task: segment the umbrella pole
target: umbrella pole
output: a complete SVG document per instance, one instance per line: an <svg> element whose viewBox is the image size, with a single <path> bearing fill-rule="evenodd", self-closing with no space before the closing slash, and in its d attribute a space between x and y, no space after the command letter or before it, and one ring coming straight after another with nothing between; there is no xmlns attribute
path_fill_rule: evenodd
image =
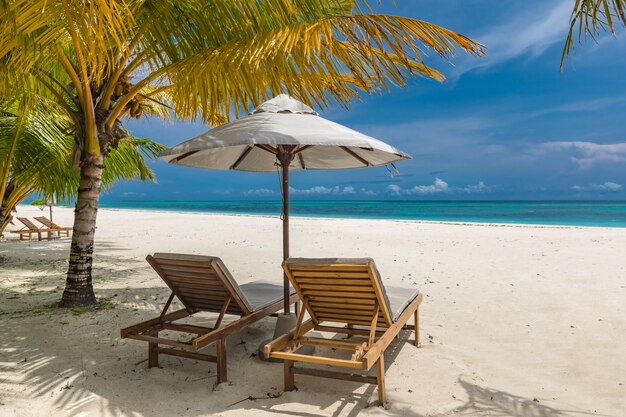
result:
<svg viewBox="0 0 626 417"><path fill-rule="evenodd" d="M282 180L282 193L283 215L283 260L286 260L289 256L289 167L290 161L285 158L281 158ZM289 283L288 278L284 272L284 312L289 315L290 311L290 305L289 300L290 296Z"/></svg>

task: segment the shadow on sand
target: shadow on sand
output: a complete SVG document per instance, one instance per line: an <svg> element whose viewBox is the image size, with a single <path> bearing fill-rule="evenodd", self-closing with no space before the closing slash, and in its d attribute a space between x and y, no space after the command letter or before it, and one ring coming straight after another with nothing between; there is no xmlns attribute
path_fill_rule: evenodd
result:
<svg viewBox="0 0 626 417"><path fill-rule="evenodd" d="M272 333L274 318L267 318L230 337L228 341L228 370L230 383L215 386L215 365L171 357L162 357L161 368L147 369L147 347L145 343L119 339L119 328L157 315L169 293L142 260L123 261L115 257L107 258L107 247L100 243L97 264L117 265L112 269L97 267L93 273L111 277L107 284L97 288L98 295L115 300L116 308L77 315L71 311L50 307L50 301L58 299L59 293L52 291L30 293L4 286L0 287L0 299L14 301L16 309L0 311L0 353L3 365L0 369L0 415L9 395L12 403L39 398L51 409L61 410L59 415L76 416L96 412L100 415L193 416L224 413L239 414L245 411L255 415L322 416L355 416L375 402L375 386L356 383L321 379L298 375L295 380L301 391L282 393L282 364L262 362L256 356L256 347ZM530 399L492 388L478 385L459 378L458 382L468 395L465 403L439 416L455 415L464 416L561 417L582 414L548 407ZM387 367L392 365L402 349L416 349L409 340L411 332L403 332L400 338L386 351L385 360ZM392 405L388 410L368 409L385 415L427 417L402 404ZM56 262L66 256L67 249L62 247L52 256L47 249L48 259ZM199 316L197 324L210 324L215 316ZM28 248L34 258L41 247L37 243ZM132 281L142 279L149 284L143 288L133 285ZM20 262L11 262L11 269L29 268ZM42 279L41 286L50 285ZM62 268L54 274L63 273Z"/></svg>

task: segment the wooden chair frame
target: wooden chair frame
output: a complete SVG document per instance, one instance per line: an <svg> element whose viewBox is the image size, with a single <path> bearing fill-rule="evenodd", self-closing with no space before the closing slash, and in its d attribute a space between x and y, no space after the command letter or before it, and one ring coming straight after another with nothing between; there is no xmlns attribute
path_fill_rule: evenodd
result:
<svg viewBox="0 0 626 417"><path fill-rule="evenodd" d="M20 240L24 240L23 237L28 234L28 240L32 240L32 235L36 233L38 237L38 241L42 241L42 233L47 233L47 240L51 240L52 238L50 229L43 228L39 228L32 222L28 218L24 217L16 217L20 222L24 224L24 226L22 229L9 231L11 233L20 234Z"/></svg>
<svg viewBox="0 0 626 417"><path fill-rule="evenodd" d="M70 233L73 229L73 227L65 227L59 226L53 222L49 219L43 216L38 216L33 218L42 224L46 227L52 232L56 232L60 239L61 233L65 233L66 237L70 237Z"/></svg>
<svg viewBox="0 0 626 417"><path fill-rule="evenodd" d="M161 313L158 317L121 329L121 337L148 342L148 367L159 367L158 356L162 354L216 363L217 367L217 383L227 382L227 357L226 340L228 336L259 320L279 311L283 308L283 298L279 299L275 302L261 309L252 311L246 308L246 304L232 287L229 280L225 277L219 265L213 262L214 269L225 288L230 294L223 302L214 326L210 327L175 323L176 321L190 316L198 311L188 304L182 309L168 313L167 312L175 296L179 294L167 275L158 265L150 254L146 259L172 291ZM187 342L159 337L159 332L166 330L195 334L194 338ZM229 309L235 302L241 310L240 318L223 326L222 322ZM200 352L214 344L216 345L216 356ZM297 302L297 294L292 294L290 298L290 304ZM180 301L186 304L180 296ZM164 345L169 347L160 347Z"/></svg>
<svg viewBox="0 0 626 417"><path fill-rule="evenodd" d="M324 295L320 284L316 287L321 291L306 292L300 285L302 281L312 282L312 280L295 278L287 261L283 266L288 277L303 303L295 329L264 346L264 353L266 358L284 359L284 386L286 392L295 389L295 374L314 376L373 384L378 385L378 398L381 405L385 404L384 359L384 352L402 330L412 330L415 335L414 345L419 346L419 306L424 299L421 293L406 306L398 318L393 320L384 296L384 291L375 275L375 266L371 260L366 267L375 297L368 313L363 310L357 316L349 317L340 306L333 310L331 303L327 303L326 311L336 318L319 318L315 308L311 308L309 300L326 296L332 301L336 299L337 303L348 301L350 296L364 297L363 286L354 285L355 293L332 294L332 286L327 287L328 293ZM360 272L363 276L363 265L337 264L339 265L306 265L307 271L318 271L310 275L327 276L327 280L317 279L322 283L332 284L332 280L341 280L342 273L336 273L337 269L343 270L346 275L356 276ZM345 359L299 354L298 350L306 345L344 350L353 353L349 359ZM310 331L329 332L354 336L367 336L367 341L340 340L306 336ZM350 373L300 367L295 366L296 361L349 368L355 371ZM368 371L376 364L376 376L363 375L363 371ZM344 323L341 327L324 324L326 322ZM370 318L369 323L363 321L364 314L369 314ZM310 319L304 322L304 314L309 313ZM411 318L415 319L413 325L407 324Z"/></svg>

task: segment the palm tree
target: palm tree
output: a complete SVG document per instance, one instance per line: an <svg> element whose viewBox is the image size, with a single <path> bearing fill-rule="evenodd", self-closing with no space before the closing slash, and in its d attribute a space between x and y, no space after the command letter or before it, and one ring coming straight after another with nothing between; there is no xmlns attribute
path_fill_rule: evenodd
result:
<svg viewBox="0 0 626 417"><path fill-rule="evenodd" d="M66 132L72 126L62 112L55 111L54 103L35 97L31 99L0 97L0 235L12 220L11 214L17 205L30 195L38 193L48 198L54 196L56 201L69 201L75 199L79 180L78 172L74 169L70 156L74 138ZM121 140L119 147L111 152L110 156L105 162L106 168L103 177L103 185L107 188L120 180L129 179L154 180L154 174L145 164L145 159L155 159L157 154L165 147L149 140L128 137Z"/></svg>
<svg viewBox="0 0 626 417"><path fill-rule="evenodd" d="M565 59L573 50L577 41L580 42L583 36L588 35L595 40L596 36L601 32L610 31L614 36L616 23L626 27L626 0L576 0L570 20L570 28L566 40L561 59L561 68L563 67Z"/></svg>
<svg viewBox="0 0 626 417"><path fill-rule="evenodd" d="M364 0L90 0L5 0L0 7L0 63L5 71L5 87L35 88L44 91L62 107L73 122L75 143L74 154L81 170L66 287L61 300L61 306L96 304L90 283L95 225L104 161L126 135L122 127L122 115L141 117L147 103L169 104L177 117L187 119L201 118L208 124L220 123L277 93L287 92L309 103L324 106L333 101L345 105L362 92L383 91L394 85L403 85L410 76L422 76L442 80L443 74L423 62L426 49L448 59L457 47L477 55L483 54L482 46L470 39L447 29L419 20L373 13Z"/></svg>

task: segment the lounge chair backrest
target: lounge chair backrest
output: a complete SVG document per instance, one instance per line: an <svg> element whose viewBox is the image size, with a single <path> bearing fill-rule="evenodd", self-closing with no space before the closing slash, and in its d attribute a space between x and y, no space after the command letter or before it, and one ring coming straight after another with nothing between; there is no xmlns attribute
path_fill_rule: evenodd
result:
<svg viewBox="0 0 626 417"><path fill-rule="evenodd" d="M40 217L34 217L34 218L45 226L49 228L55 229L59 229L60 227L47 218L43 216L38 216Z"/></svg>
<svg viewBox="0 0 626 417"><path fill-rule="evenodd" d="M217 257L180 254L157 253L153 255L148 255L146 259L186 308L192 313L200 311L221 312L226 301L230 296L231 300L226 311L227 314L242 315L247 315L252 312L252 308L221 259Z"/></svg>
<svg viewBox="0 0 626 417"><path fill-rule="evenodd" d="M17 219L25 225L29 230L34 231L38 231L40 230L30 219L23 217L17 217Z"/></svg>
<svg viewBox="0 0 626 417"><path fill-rule="evenodd" d="M316 322L328 321L358 325L370 325L372 321L374 306L379 306L378 325L392 326L392 317L390 304L374 261L370 258L339 259L335 258L289 258L284 262L283 266L288 277L302 300L311 318Z"/></svg>

